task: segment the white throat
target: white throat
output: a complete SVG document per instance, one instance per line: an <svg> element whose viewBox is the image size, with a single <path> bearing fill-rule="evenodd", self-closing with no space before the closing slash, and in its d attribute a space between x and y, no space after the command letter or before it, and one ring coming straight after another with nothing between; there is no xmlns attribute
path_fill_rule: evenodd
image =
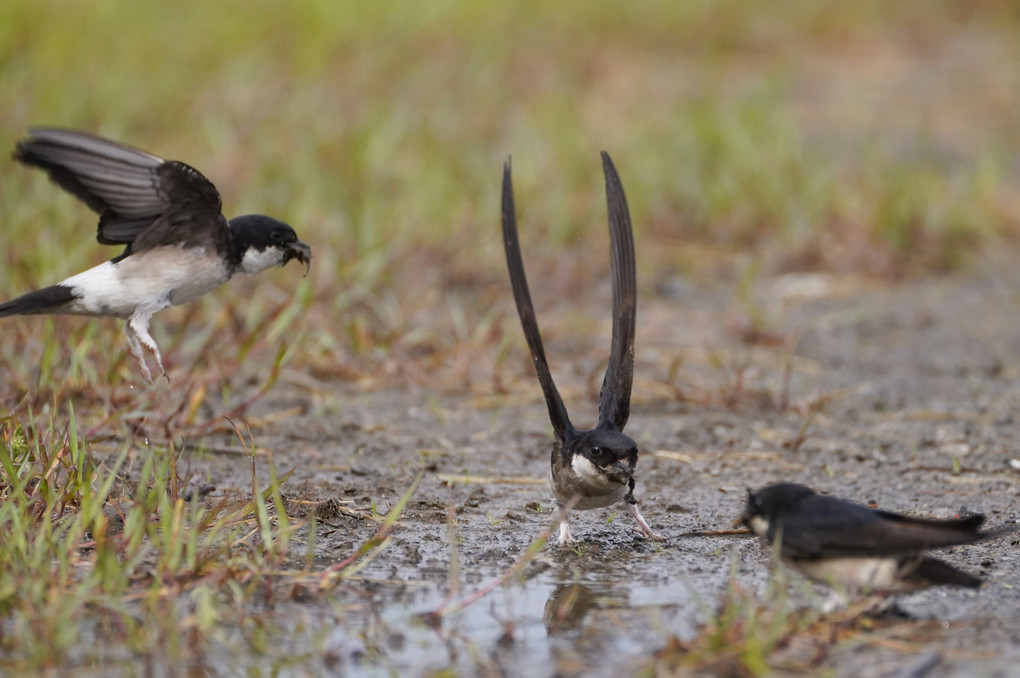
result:
<svg viewBox="0 0 1020 678"><path fill-rule="evenodd" d="M620 483L614 481L609 478L603 473L587 458L579 454L575 454L571 461L571 467L574 473L586 484L594 488L598 488L604 490L614 490L620 487Z"/></svg>
<svg viewBox="0 0 1020 678"><path fill-rule="evenodd" d="M278 247L270 246L263 250L249 249L244 254L240 264L240 269L243 273L251 275L259 273L269 268L281 265L283 258L283 253Z"/></svg>
<svg viewBox="0 0 1020 678"><path fill-rule="evenodd" d="M769 526L769 521L759 515L755 515L750 517L747 522L752 532L761 539L767 538Z"/></svg>

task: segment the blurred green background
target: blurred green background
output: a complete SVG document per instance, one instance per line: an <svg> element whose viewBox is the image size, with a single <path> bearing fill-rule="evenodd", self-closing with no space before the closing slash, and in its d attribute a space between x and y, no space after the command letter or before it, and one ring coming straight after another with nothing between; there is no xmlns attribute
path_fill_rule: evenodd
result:
<svg viewBox="0 0 1020 678"><path fill-rule="evenodd" d="M305 335L302 356L324 373L349 360L371 368L371 353L399 344L413 357L473 338L480 345L501 338L486 330L485 309L509 298L498 228L498 191L502 160L512 153L524 247L532 276L565 297L580 291L571 281L605 270L604 208L598 150L609 150L621 173L633 213L643 295L677 276L718 274L738 263L768 272L821 271L887 277L940 273L964 266L984 247L1013 239L1020 216L1020 4L1007 1L854 2L536 2L151 2L8 0L0 8L0 147L10 149L29 124L52 124L88 130L197 167L220 188L227 216L260 211L289 221L315 251L312 276L299 284L296 268L245 281L196 302L198 311L169 311L154 322L190 359L201 361L201 341L188 345L195 323L250 332L296 293ZM7 159L0 170L0 296L9 297L68 276L115 254L94 243L95 216L33 171ZM26 340L5 355L16 382L33 380L43 350L32 341L81 327L82 321L26 319L3 325ZM116 323L103 323L96 340L122 352ZM285 314L277 334L294 330ZM229 323L218 311L233 304Z"/></svg>
<svg viewBox="0 0 1020 678"><path fill-rule="evenodd" d="M246 452L266 449L328 480L288 484L290 497L340 497L339 464L399 444L393 465L425 463L435 446L450 459L463 454L438 431L391 433L345 457L350 446L417 407L483 416L522 399L540 409L541 396L512 304L499 227L501 165L511 153L524 258L557 382L572 411L593 413L609 337L608 241L599 150L610 151L626 188L635 228L639 294L635 410L673 414L677 402L708 411L738 409L732 394L773 394L800 444L832 393L812 392L806 411L786 406L797 332L772 334L753 288L765 277L804 271L851 281L851 292L908 278L933 281L977 266L995 249L1009 259L1020 230L1020 6L1016 0L701 1L695 0L428 2L4 0L0 4L0 168L0 300L54 283L120 253L95 243L96 214L8 155L30 125L58 125L90 131L196 167L220 189L227 217L256 211L287 220L315 252L310 276L302 280L299 265L236 280L190 304L157 314L151 325L171 378L145 386L117 321L38 317L0 319L0 463L7 482L0 520L16 538L2 548L0 671L89 666L88 658L156 657L144 666L187 667L207 649L263 670L266 655L298 648L259 579L279 576L291 532L259 519L265 551L236 545L233 531L250 532L250 509L185 500L183 480L196 478L244 500ZM106 535L105 494L118 474L125 479L126 542ZM373 618L363 639L369 660L398 637ZM712 333L683 330L719 323L729 299L745 317ZM311 566L315 539L291 542L291 555ZM743 346L772 340L765 360L753 361ZM339 416L361 397L372 418ZM389 480L371 498L372 514L387 501ZM86 567L85 536L96 540L95 567ZM122 449L131 459L117 471L107 465ZM307 439L286 432L315 419ZM234 623L245 643L218 632ZM462 656L483 657L471 640ZM180 483L166 481L180 460ZM735 335L733 345L703 339Z"/></svg>

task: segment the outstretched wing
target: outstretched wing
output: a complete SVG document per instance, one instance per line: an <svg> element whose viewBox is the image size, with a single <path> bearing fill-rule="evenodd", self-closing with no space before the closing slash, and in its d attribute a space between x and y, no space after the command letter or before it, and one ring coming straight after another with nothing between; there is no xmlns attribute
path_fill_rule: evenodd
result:
<svg viewBox="0 0 1020 678"><path fill-rule="evenodd" d="M605 177L611 250L611 275L613 294L613 325L610 357L600 395L599 426L608 426L622 432L628 420L633 377L634 349L636 317L636 272L634 244L629 212L624 191L617 172L608 153L601 152Z"/></svg>
<svg viewBox="0 0 1020 678"><path fill-rule="evenodd" d="M546 401L551 422L557 439L563 442L573 431L566 409L551 375L541 339L534 309L527 282L518 240L511 174L511 163L509 157L504 166L502 192L502 225L504 245L511 283L518 313Z"/></svg>
<svg viewBox="0 0 1020 678"><path fill-rule="evenodd" d="M147 229L161 219L170 229L182 223L194 221L208 227L219 228L221 201L216 187L198 172L184 163L169 161L140 150L85 133L55 128L31 128L28 137L17 144L13 157L24 164L44 169L53 181L79 199L100 215L97 238L102 245L126 244L137 250L152 246L165 237L166 229L159 229L164 235L136 242Z"/></svg>

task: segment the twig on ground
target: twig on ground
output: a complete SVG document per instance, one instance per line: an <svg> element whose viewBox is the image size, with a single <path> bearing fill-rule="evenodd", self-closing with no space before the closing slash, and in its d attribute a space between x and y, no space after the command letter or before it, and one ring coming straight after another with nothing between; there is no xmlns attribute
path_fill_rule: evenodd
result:
<svg viewBox="0 0 1020 678"><path fill-rule="evenodd" d="M709 537L752 534L750 528L734 528L732 529L724 529L712 530L694 531L680 534L678 537Z"/></svg>

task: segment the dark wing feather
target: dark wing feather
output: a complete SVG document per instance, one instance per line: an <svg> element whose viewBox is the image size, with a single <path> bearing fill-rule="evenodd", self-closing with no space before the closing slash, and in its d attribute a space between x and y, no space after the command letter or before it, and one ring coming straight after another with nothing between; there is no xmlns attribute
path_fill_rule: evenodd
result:
<svg viewBox="0 0 1020 678"><path fill-rule="evenodd" d="M17 143L14 157L22 163L44 169L54 182L82 201L101 216L97 237L101 244L129 244L139 232L150 225L165 209L167 202L160 190L156 170L164 161L157 156L84 133L54 128L32 128L29 137Z"/></svg>
<svg viewBox="0 0 1020 678"><path fill-rule="evenodd" d="M164 162L161 158L84 133L52 128L31 128L29 137L17 143L14 157L21 162L45 170L54 182L84 202L100 215L109 210L120 216L134 218L161 213L164 201L157 195L157 179L154 169Z"/></svg>
<svg viewBox="0 0 1020 678"><path fill-rule="evenodd" d="M973 514L963 518L947 519L934 519L910 516L876 509L869 509L879 516L886 520L919 526L927 526L958 531L968 533L975 533L983 524L985 519L982 514Z"/></svg>
<svg viewBox="0 0 1020 678"><path fill-rule="evenodd" d="M140 248L139 237L162 217L178 212L204 215L214 223L222 208L219 195L214 186L200 174L183 163L169 162L146 152L85 133L55 128L31 128L29 137L17 143L14 157L22 163L44 169L53 181L101 215L96 239L102 244L129 244L135 252ZM172 226L184 220L179 217L164 220L164 224Z"/></svg>
<svg viewBox="0 0 1020 678"><path fill-rule="evenodd" d="M535 313L527 282L518 240L511 174L511 165L509 157L504 166L502 192L502 225L504 245L511 283L518 313L547 405L551 422L557 439L562 442L574 432L567 411L553 380L544 351Z"/></svg>
<svg viewBox="0 0 1020 678"><path fill-rule="evenodd" d="M198 171L182 162L169 161L156 168L161 193L167 196L167 205L161 216L148 228L137 235L131 246L133 251L138 252L162 245L179 244L187 245L194 244L199 245L207 243L211 240L216 243L216 248L221 251L228 246L230 234L226 220L222 217L220 196L215 187Z"/></svg>
<svg viewBox="0 0 1020 678"><path fill-rule="evenodd" d="M606 152L601 152L605 177L611 250L611 276L613 292L613 324L611 352L600 395L599 426L609 426L622 432L628 420L633 376L635 329L636 319L636 273L634 244L629 212L624 191L617 172L610 157Z"/></svg>
<svg viewBox="0 0 1020 678"><path fill-rule="evenodd" d="M816 495L798 503L795 511L783 514L770 527L770 532L776 529L782 530L781 554L788 557L825 557L904 554L974 542L987 536L977 531L984 518L977 516L956 520L936 520L910 517L872 509L832 497Z"/></svg>

